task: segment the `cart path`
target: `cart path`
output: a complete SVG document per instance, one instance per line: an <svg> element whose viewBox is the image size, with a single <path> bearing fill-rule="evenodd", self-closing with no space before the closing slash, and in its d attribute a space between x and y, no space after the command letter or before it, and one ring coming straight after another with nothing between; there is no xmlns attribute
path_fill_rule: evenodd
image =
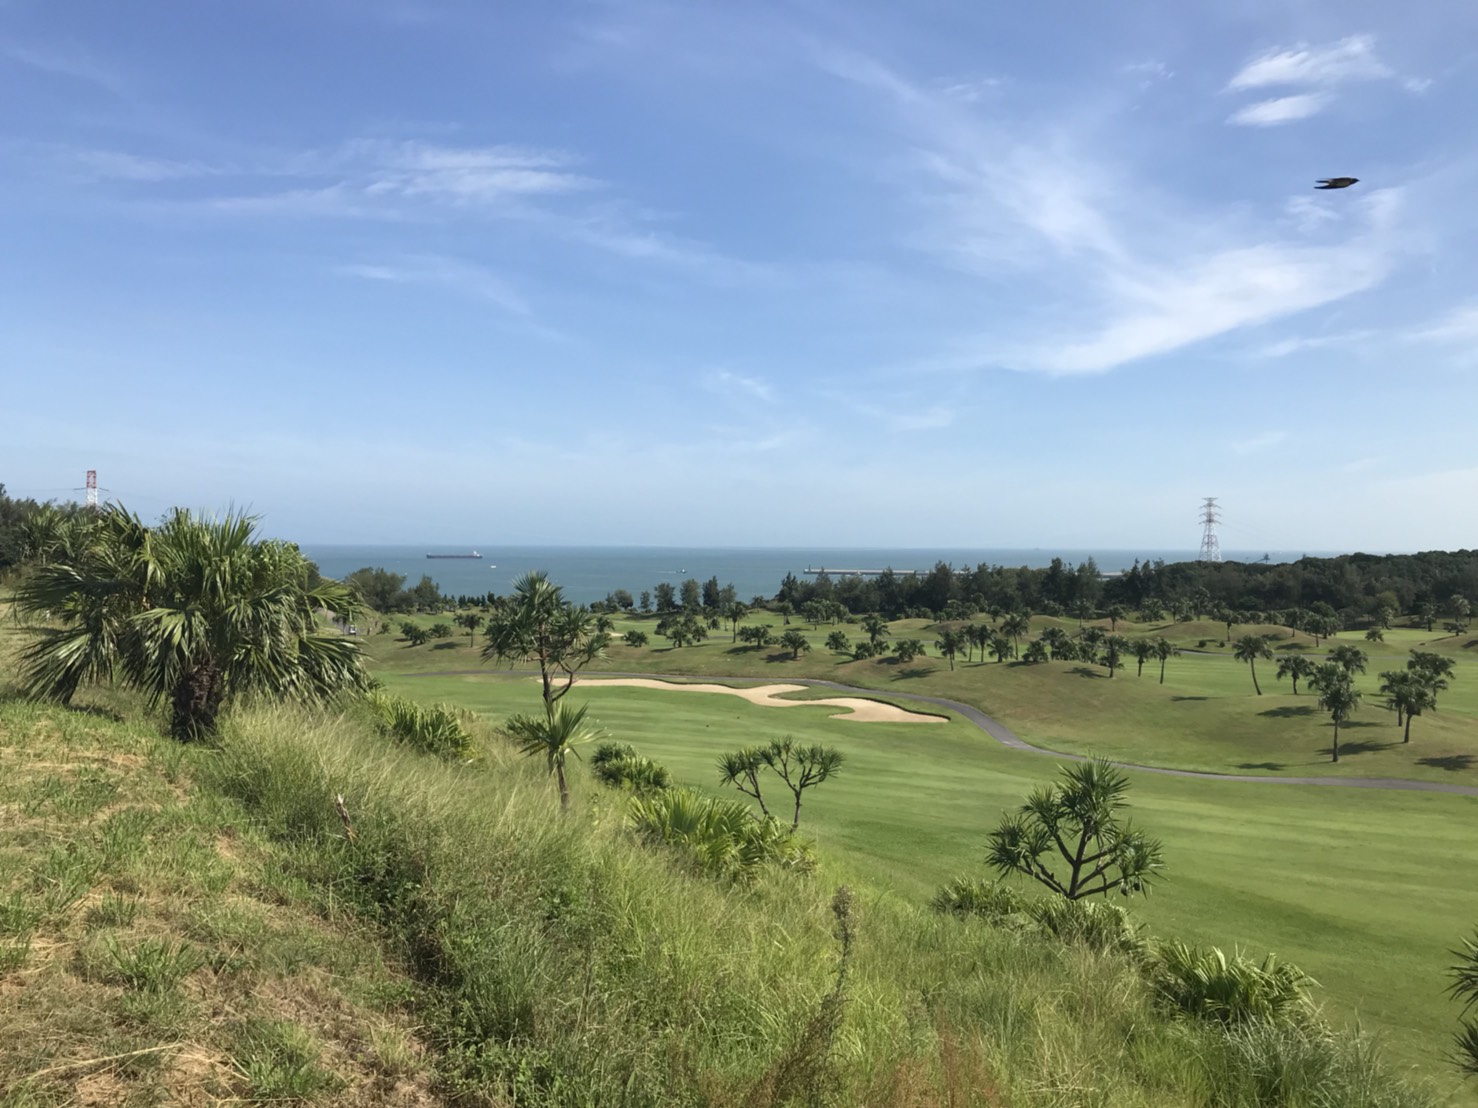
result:
<svg viewBox="0 0 1478 1108"><path fill-rule="evenodd" d="M1124 769L1167 776L1227 782L1300 785L1439 793L1478 796L1478 786L1471 786L1394 778L1330 777L1239 775L1177 769L1114 761L1113 765ZM1056 751L1032 745L1021 738L1004 724L972 706L952 699L916 693L886 691L843 684L823 679L786 677L786 683L821 688L866 697L922 703L944 708L960 715L1005 747L1023 752L1076 761L1089 761L1088 756ZM643 678L681 682L691 681L773 683L772 679L744 677L638 672L599 671L590 677ZM401 677L495 676L498 672L537 676L537 671L492 671L483 669L397 674Z"/></svg>

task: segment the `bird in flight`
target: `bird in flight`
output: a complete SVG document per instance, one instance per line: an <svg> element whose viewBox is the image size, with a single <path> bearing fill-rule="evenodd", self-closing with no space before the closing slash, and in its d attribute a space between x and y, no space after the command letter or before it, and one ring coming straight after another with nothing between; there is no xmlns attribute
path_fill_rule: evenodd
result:
<svg viewBox="0 0 1478 1108"><path fill-rule="evenodd" d="M1347 188L1358 182L1359 178L1349 177L1337 177L1328 179L1322 179L1317 182L1315 187L1318 189L1340 189Z"/></svg>

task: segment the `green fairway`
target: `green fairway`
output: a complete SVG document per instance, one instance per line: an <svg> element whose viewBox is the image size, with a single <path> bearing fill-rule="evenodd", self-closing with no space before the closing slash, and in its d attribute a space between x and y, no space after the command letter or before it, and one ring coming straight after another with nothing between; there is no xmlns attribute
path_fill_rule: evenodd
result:
<svg viewBox="0 0 1478 1108"><path fill-rule="evenodd" d="M1447 1081L1442 1057L1457 1011L1443 996L1448 951L1478 918L1478 889L1460 877L1478 863L1478 849L1465 827L1476 800L1458 796L1188 780L1134 774L1135 820L1164 840L1168 875L1152 896L1133 905L1154 932L1291 958L1319 979L1330 1013L1383 1031L1398 1056ZM733 697L590 685L572 691L611 736L666 764L679 780L716 790L715 760L722 751L784 735L837 746L849 756L845 772L807 798L802 824L837 869L901 896L922 900L952 875L980 872L984 837L1003 812L1054 775L1051 758L1009 751L957 717L948 726L851 722L822 707L762 708ZM501 677L416 677L385 675L391 688L423 700L450 700L498 719L537 704L537 685L529 679Z"/></svg>
<svg viewBox="0 0 1478 1108"><path fill-rule="evenodd" d="M779 647L752 649L731 642L729 632L715 632L701 645L674 650L654 636L649 647L630 648L618 639L627 628L653 629L653 620L618 620L607 659L591 669L700 676L739 676L781 681L796 677L821 678L876 689L951 697L990 713L1032 744L1069 753L1094 754L1134 763L1227 774L1387 777L1478 785L1478 667L1455 638L1358 644L1370 654L1368 672L1355 680L1365 700L1341 734L1341 761L1331 761L1332 729L1315 696L1303 685L1295 696L1288 681L1276 679L1276 660L1257 663L1263 695L1255 695L1249 669L1220 647L1225 629L1222 624L1119 624L1130 639L1178 631L1187 652L1168 660L1165 683L1160 685L1158 662L1147 662L1141 677L1132 655L1112 680L1105 668L1080 662L1018 664L957 660L953 670L933 647L938 628L920 619L892 623L889 639L918 638L932 653L901 665L894 658L854 661L824 648L826 636L839 628L854 642L863 637L857 625L813 628L796 620L789 626L804 631L813 649L796 660ZM1440 696L1439 710L1416 719L1407 745L1378 692L1381 670L1402 668L1411 648L1433 649L1458 661L1452 687ZM412 649L390 634L366 640L379 666L387 673L497 669L483 662L465 634ZM1236 629L1285 637L1271 643L1277 656L1293 642L1285 628L1259 627ZM1075 629L1073 620L1034 619L1033 636L1050 626ZM748 620L782 630L780 616L759 612ZM1214 630L1218 635L1203 651L1193 645ZM1300 634L1296 645L1313 653L1313 643ZM1427 635L1424 631L1393 630L1392 634Z"/></svg>

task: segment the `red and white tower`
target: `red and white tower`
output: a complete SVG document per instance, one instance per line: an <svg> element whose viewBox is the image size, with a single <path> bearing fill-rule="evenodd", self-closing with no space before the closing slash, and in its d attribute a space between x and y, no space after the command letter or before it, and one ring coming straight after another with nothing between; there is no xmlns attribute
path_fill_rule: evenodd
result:
<svg viewBox="0 0 1478 1108"><path fill-rule="evenodd" d="M96 510L98 506L98 491L96 470L90 468L86 473L86 507L91 510Z"/></svg>

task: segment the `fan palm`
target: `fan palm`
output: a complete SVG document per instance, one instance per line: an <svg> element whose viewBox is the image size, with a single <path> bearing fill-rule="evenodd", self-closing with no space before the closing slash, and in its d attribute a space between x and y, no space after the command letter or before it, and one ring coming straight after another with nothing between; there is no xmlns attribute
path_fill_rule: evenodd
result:
<svg viewBox="0 0 1478 1108"><path fill-rule="evenodd" d="M1292 654L1278 659L1276 674L1277 679L1282 679L1286 677L1291 679L1294 694L1298 695L1298 682L1302 679L1307 679L1315 672L1316 663L1306 655L1300 654Z"/></svg>
<svg viewBox="0 0 1478 1108"><path fill-rule="evenodd" d="M14 597L18 614L55 623L23 652L21 682L27 694L68 702L85 682L114 680L144 693L152 704L171 701L171 734L186 741L213 731L219 711L233 698L254 694L318 702L368 687L362 653L355 639L319 630L318 613L326 610L344 623L358 619L360 607L352 591L336 581L322 579L309 586L309 564L294 544L256 538L255 518L235 512L211 519L177 509L158 527L148 527L118 504L107 506L85 524L79 538L29 574Z"/></svg>

